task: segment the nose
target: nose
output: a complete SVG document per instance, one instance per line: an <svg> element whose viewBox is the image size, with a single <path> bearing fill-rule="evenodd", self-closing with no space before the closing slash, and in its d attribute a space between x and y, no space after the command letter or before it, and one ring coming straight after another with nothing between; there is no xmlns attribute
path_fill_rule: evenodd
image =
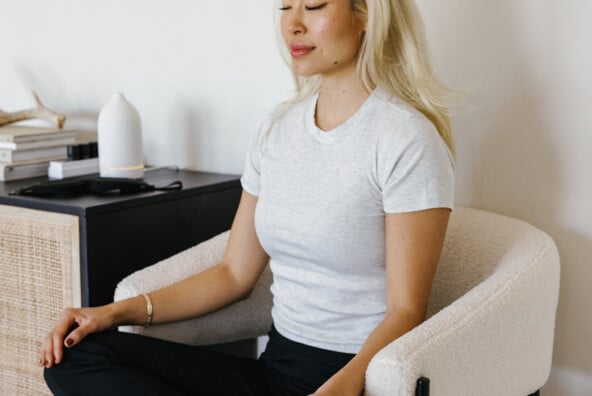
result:
<svg viewBox="0 0 592 396"><path fill-rule="evenodd" d="M284 16L287 18L286 25L288 32L292 35L300 35L306 33L306 27L303 18L302 11L293 9L289 14Z"/></svg>

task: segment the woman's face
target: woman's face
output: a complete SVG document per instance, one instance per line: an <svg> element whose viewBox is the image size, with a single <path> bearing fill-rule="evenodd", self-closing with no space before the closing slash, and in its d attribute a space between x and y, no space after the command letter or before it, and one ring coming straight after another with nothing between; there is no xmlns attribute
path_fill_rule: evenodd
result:
<svg viewBox="0 0 592 396"><path fill-rule="evenodd" d="M349 0L281 0L281 33L290 53L295 74L301 76L310 76L315 74L328 75L335 72L350 70L355 72L357 58L365 28L364 23L354 16Z"/></svg>

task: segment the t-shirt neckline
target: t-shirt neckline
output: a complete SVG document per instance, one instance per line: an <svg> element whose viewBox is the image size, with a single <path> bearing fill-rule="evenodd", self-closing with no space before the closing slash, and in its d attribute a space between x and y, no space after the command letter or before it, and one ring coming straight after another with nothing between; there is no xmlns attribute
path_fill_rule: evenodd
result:
<svg viewBox="0 0 592 396"><path fill-rule="evenodd" d="M319 93L319 91L311 96L305 116L305 126L308 133L313 139L323 144L332 144L344 140L345 137L357 129L356 127L365 116L377 91L378 90L374 90L356 112L349 118L341 124L331 130L325 131L321 129L316 125L315 114Z"/></svg>

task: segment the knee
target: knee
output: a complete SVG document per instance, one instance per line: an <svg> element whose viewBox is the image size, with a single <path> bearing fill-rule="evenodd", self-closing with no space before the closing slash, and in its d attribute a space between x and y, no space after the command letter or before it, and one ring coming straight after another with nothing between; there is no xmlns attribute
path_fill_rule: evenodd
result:
<svg viewBox="0 0 592 396"><path fill-rule="evenodd" d="M54 395L61 395L66 394L61 390L63 386L62 383L66 375L64 375L62 368L64 367L60 364L52 366L51 368L44 368L43 374L45 381L47 385Z"/></svg>
<svg viewBox="0 0 592 396"><path fill-rule="evenodd" d="M79 384L78 379L79 375L84 373L86 369L94 367L99 363L97 360L102 358L92 340L86 339L79 344L71 348L64 349L64 355L62 361L58 364L53 365L51 368L45 368L43 374L46 383L54 395L62 395L85 394L84 388L84 384ZM76 388L82 385L83 389Z"/></svg>

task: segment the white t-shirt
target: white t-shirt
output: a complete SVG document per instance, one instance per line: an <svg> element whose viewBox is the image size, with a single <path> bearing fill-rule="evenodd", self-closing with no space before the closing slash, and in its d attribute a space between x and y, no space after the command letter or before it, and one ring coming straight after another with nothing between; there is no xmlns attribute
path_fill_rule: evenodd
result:
<svg viewBox="0 0 592 396"><path fill-rule="evenodd" d="M454 162L451 153L433 125L425 116L401 100L390 97L378 88L351 118L333 130L325 132L316 127L314 119L317 95L312 96L292 106L273 126L268 135L269 120L263 123L252 138L241 183L244 190L258 197L255 218L256 231L261 244L270 257L270 266L274 276L272 285L273 303L272 315L275 326L280 333L291 340L319 348L348 353L357 353L368 336L383 318L386 311L385 239L385 213L407 212L439 207L453 208Z"/></svg>

